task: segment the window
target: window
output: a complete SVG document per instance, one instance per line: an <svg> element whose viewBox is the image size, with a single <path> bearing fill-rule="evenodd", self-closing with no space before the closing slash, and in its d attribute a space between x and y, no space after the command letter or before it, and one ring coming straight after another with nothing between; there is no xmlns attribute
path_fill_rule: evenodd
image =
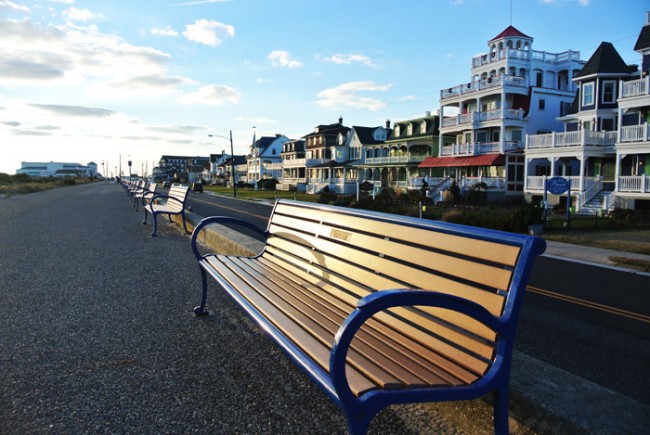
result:
<svg viewBox="0 0 650 435"><path fill-rule="evenodd" d="M582 90L582 106L592 106L594 103L594 84L593 82L591 83L587 83L583 85Z"/></svg>
<svg viewBox="0 0 650 435"><path fill-rule="evenodd" d="M538 104L539 111L540 110L545 110L545 99L539 99Z"/></svg>
<svg viewBox="0 0 650 435"><path fill-rule="evenodd" d="M610 104L615 103L616 97L616 81L603 81L603 85L602 104Z"/></svg>

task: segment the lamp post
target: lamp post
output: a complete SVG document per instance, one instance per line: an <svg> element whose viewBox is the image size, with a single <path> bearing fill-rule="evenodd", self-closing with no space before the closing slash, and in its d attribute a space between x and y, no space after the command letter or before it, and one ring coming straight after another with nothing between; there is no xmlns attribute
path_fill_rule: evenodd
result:
<svg viewBox="0 0 650 435"><path fill-rule="evenodd" d="M232 129L229 132L229 137L221 135L211 134L207 135L210 137L218 137L226 139L229 139L230 143L231 153L231 181L233 188L233 197L237 197L237 193L235 177L235 160L233 144L232 135Z"/></svg>

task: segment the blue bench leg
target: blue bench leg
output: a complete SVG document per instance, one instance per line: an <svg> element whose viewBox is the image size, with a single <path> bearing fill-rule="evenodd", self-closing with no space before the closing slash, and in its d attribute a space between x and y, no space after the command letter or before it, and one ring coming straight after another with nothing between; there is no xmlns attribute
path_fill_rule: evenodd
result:
<svg viewBox="0 0 650 435"><path fill-rule="evenodd" d="M157 237L157 214L155 213L153 213L154 229L152 233L151 232L151 237Z"/></svg>
<svg viewBox="0 0 650 435"><path fill-rule="evenodd" d="M494 433L500 435L509 435L508 418L508 408L509 402L508 391L506 387L506 392L499 389L495 389L493 398L494 404Z"/></svg>
<svg viewBox="0 0 650 435"><path fill-rule="evenodd" d="M193 311L195 315L200 316L205 316L209 314L209 310L206 310L207 294L207 289L208 285L207 274L205 270L200 266L199 267L201 272L202 284L202 293L200 305L195 307Z"/></svg>
<svg viewBox="0 0 650 435"><path fill-rule="evenodd" d="M181 213L183 225L184 230L186 234L191 234L191 232L189 232L187 228L186 223L184 212L182 213Z"/></svg>

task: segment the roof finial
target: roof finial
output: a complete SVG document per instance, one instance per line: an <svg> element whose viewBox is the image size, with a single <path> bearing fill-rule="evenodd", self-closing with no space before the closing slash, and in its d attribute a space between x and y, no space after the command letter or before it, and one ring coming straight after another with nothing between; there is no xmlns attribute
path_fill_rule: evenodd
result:
<svg viewBox="0 0 650 435"><path fill-rule="evenodd" d="M510 26L512 26L513 6L513 0L510 0Z"/></svg>

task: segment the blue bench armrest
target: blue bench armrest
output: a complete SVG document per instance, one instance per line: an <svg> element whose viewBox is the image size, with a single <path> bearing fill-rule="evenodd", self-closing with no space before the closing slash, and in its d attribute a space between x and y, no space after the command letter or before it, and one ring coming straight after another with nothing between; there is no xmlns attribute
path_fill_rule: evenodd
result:
<svg viewBox="0 0 650 435"><path fill-rule="evenodd" d="M444 308L465 314L482 323L497 333L500 341L513 341L516 323L495 316L478 304L460 297L433 291L410 289L395 289L378 291L364 297L358 301L356 309L349 315L337 332L330 357L330 371L332 382L340 400L351 402L355 400L348 384L345 369L348 349L356 333L366 321L376 313L393 307L414 306L423 306Z"/></svg>

